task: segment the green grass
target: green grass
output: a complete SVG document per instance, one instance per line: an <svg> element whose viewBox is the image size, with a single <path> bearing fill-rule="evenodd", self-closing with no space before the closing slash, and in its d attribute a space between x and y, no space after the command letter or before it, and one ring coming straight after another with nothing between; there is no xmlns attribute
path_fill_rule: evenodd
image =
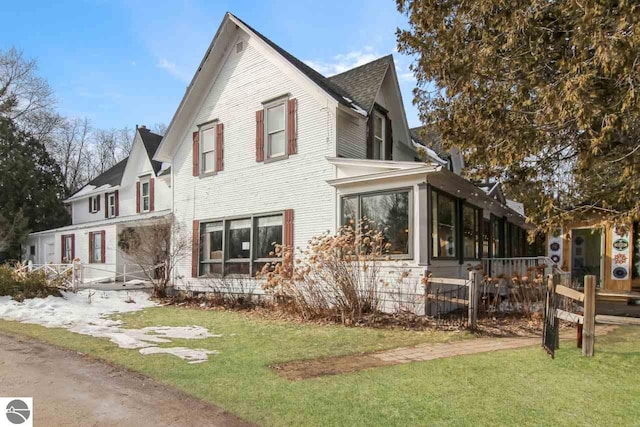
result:
<svg viewBox="0 0 640 427"><path fill-rule="evenodd" d="M279 377L267 367L271 364L296 359L363 352L427 342L461 339L466 334L436 333L308 325L253 319L234 312L204 311L165 307L120 316L129 327L200 325L224 336L205 340L175 340L172 345L220 350L204 364L191 365L171 355L142 356L137 351L120 349L108 341L70 333L64 330L0 321L0 330L22 334L98 357L140 372L225 408L245 419L267 425L616 425L639 425L640 415L640 328L620 328L611 335L596 339L596 357L584 359L576 348L566 343L553 361L538 347L490 353L373 369L356 373L291 382Z"/></svg>

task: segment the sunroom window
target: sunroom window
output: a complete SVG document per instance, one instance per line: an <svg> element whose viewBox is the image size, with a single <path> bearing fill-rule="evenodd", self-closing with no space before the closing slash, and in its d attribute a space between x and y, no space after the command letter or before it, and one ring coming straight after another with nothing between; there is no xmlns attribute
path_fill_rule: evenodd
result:
<svg viewBox="0 0 640 427"><path fill-rule="evenodd" d="M432 249L434 258L453 258L457 256L456 245L456 237L457 227L455 214L456 212L456 202L454 198L439 192L432 191Z"/></svg>
<svg viewBox="0 0 640 427"><path fill-rule="evenodd" d="M410 192L406 190L394 191L346 196L342 198L342 225L350 226L354 229L367 225L374 230L381 231L384 238L384 242L388 244L385 254L395 258L407 258L410 254ZM364 220L368 221L364 225Z"/></svg>
<svg viewBox="0 0 640 427"><path fill-rule="evenodd" d="M465 259L480 259L480 230L478 218L478 210L472 206L464 204L463 207L463 254Z"/></svg>

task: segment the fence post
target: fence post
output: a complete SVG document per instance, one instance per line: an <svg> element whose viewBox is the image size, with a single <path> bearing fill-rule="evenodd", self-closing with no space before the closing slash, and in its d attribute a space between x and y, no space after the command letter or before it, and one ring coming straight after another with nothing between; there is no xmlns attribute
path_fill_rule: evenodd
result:
<svg viewBox="0 0 640 427"><path fill-rule="evenodd" d="M478 297L479 279L480 276L477 271L473 270L469 272L469 299L468 310L469 326L471 330L475 330L477 326L477 315L478 311L477 306Z"/></svg>
<svg viewBox="0 0 640 427"><path fill-rule="evenodd" d="M582 352L582 356L593 356L594 352L595 334L595 310L596 296L595 292L596 278L594 275L588 275L584 277L584 316Z"/></svg>

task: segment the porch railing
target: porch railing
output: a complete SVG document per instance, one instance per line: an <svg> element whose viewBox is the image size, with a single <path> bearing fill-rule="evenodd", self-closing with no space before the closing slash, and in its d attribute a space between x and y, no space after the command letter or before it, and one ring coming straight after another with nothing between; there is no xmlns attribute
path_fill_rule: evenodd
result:
<svg viewBox="0 0 640 427"><path fill-rule="evenodd" d="M496 278L500 277L509 278L518 277L522 278L526 277L530 277L535 274L537 269L543 269L545 276L549 274L559 274L561 277L561 281L569 283L569 275L557 266L549 257L543 256L536 257L493 258L486 258L482 260L482 265L485 276Z"/></svg>

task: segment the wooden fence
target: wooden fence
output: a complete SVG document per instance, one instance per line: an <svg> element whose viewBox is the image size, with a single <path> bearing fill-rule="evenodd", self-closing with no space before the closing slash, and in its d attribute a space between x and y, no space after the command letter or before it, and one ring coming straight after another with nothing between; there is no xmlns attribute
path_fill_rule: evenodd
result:
<svg viewBox="0 0 640 427"><path fill-rule="evenodd" d="M460 325L466 325L472 330L477 329L478 309L479 293L481 281L481 274L475 271L470 271L468 279L438 278L431 277L427 279L425 291L425 315L434 317L439 324Z"/></svg>

